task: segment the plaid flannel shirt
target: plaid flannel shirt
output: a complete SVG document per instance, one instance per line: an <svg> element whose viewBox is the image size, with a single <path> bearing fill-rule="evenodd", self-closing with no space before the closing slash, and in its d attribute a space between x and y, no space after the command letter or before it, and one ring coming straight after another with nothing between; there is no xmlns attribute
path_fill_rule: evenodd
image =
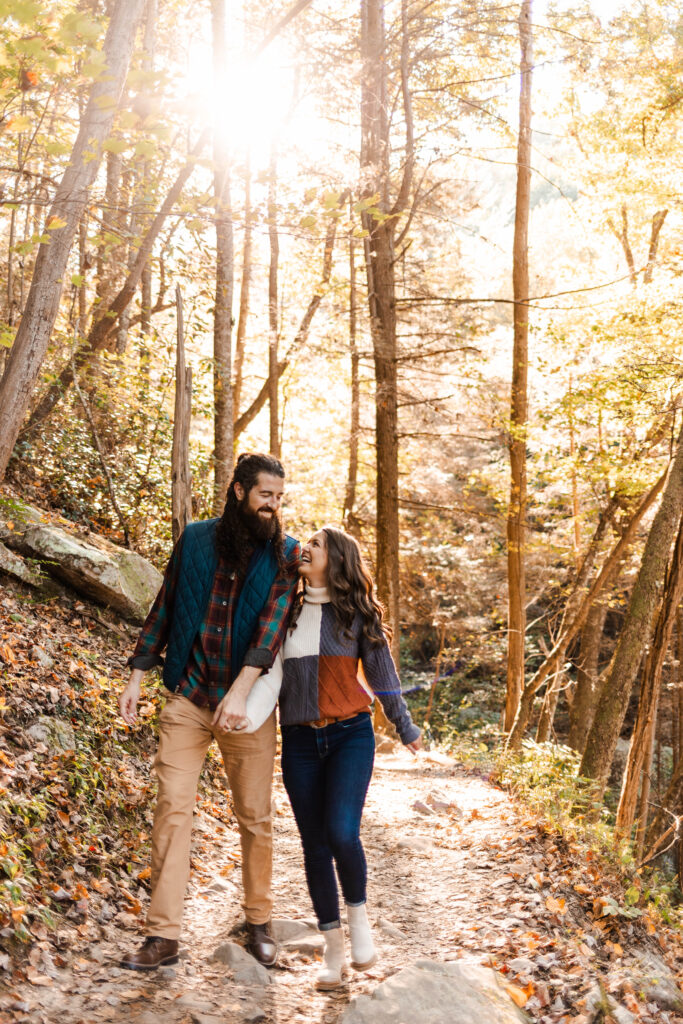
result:
<svg viewBox="0 0 683 1024"><path fill-rule="evenodd" d="M214 710L233 682L231 675L231 653L232 623L243 580L233 572L229 572L220 556L204 618L193 644L177 691L198 705ZM297 543L285 567L285 572L275 579L261 614L243 664L269 669L283 641L296 586L300 547ZM146 670L163 663L162 653L168 640L174 598L180 567L183 540L182 535L174 549L166 569L160 590L143 626L133 654L128 663L130 667Z"/></svg>

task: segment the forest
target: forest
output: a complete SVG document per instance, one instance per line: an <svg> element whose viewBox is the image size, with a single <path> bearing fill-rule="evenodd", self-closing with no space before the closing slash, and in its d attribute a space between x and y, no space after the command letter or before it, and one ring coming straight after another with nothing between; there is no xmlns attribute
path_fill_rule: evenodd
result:
<svg viewBox="0 0 683 1024"><path fill-rule="evenodd" d="M0 0L0 769L0 941L13 958L57 927L44 893L73 853L78 821L111 816L95 772L124 757L121 828L145 831L134 780L147 746L117 718L115 703L140 618L79 584L26 531L39 519L107 551L123 551L161 572L185 523L221 514L238 453L263 450L281 458L287 473L283 517L287 532L303 540L329 522L360 541L394 632L391 649L424 744L490 776L549 819L549 827L589 845L630 894L623 908L678 929L683 902L683 274L680 134L683 109L683 14L673 0L518 0L508 5L479 0L205 0ZM22 771L25 730L39 713L82 724L84 740L69 770L39 749L42 764ZM143 718L154 725L160 688L150 680ZM51 633L58 646L41 670L35 659Z"/></svg>

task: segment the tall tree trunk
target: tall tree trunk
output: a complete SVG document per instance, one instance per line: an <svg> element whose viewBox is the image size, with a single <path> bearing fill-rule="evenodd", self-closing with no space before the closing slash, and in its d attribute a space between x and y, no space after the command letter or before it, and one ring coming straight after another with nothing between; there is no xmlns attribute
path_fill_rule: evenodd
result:
<svg viewBox="0 0 683 1024"><path fill-rule="evenodd" d="M235 420L239 415L241 404L247 326L250 309L250 291L252 267L252 251L253 217L251 198L251 177L250 154L248 151L246 162L244 184L244 224L242 270L239 310L235 346L233 386L233 412Z"/></svg>
<svg viewBox="0 0 683 1024"><path fill-rule="evenodd" d="M351 381L351 395L348 474L344 500L343 521L347 530L358 537L358 521L354 513L356 494L358 466L358 454L360 423L359 353L357 343L357 299L355 249L353 231L349 235L349 342ZM349 195L350 218L352 213L352 197Z"/></svg>
<svg viewBox="0 0 683 1024"><path fill-rule="evenodd" d="M101 160L101 147L111 128L130 62L136 29L145 0L120 0L114 7L104 42L104 62L109 72L92 85L88 104L68 164L54 198L46 223L50 237L49 242L40 245L24 313L0 385L0 482L3 478L47 350L50 337L57 315L71 247Z"/></svg>
<svg viewBox="0 0 683 1024"><path fill-rule="evenodd" d="M592 723L599 694L598 684L600 651L607 611L607 604L604 599L595 601L587 615L580 637L576 688L570 711L570 725L567 743L576 751L583 753L587 737Z"/></svg>
<svg viewBox="0 0 683 1024"><path fill-rule="evenodd" d="M641 779L645 789L652 753L657 708L661 686L662 669L670 641L680 601L683 594L683 520L681 520L671 562L667 569L662 600L657 618L652 645L648 651L640 690L638 710L631 741L616 818L617 831L623 836L629 835L635 818L637 797ZM643 797L644 817L647 814L647 800ZM644 828L640 827L639 832L643 834ZM646 825L643 817L640 824Z"/></svg>
<svg viewBox="0 0 683 1024"><path fill-rule="evenodd" d="M176 285L177 344L175 392L175 412L173 430L172 455L172 537L174 544L192 518L191 488L192 484L189 453L189 444L191 421L192 378L191 370L185 363L183 306L180 286Z"/></svg>
<svg viewBox="0 0 683 1024"><path fill-rule="evenodd" d="M600 790L604 791L636 675L643 651L651 636L654 613L662 586L671 549L683 510L683 427L677 441L675 456L672 462L660 505L652 524L644 550L640 568L631 596L623 628L603 686L581 765L581 774L597 781Z"/></svg>
<svg viewBox="0 0 683 1024"><path fill-rule="evenodd" d="M375 373L375 398L377 541L376 568L378 595L385 607L394 630L392 652L398 665L400 652L399 639L399 547L398 439L396 303L394 237L397 215L406 208L411 191L414 161L413 121L409 85L409 43L406 0L402 0L401 87L406 129L406 155L401 183L395 203L390 204L389 127L387 100L387 64L383 0L361 0L361 49L362 71L361 100L361 172L363 197L379 195L377 206L385 216L375 219L367 208L362 212L363 227L369 233L364 243L369 309Z"/></svg>
<svg viewBox="0 0 683 1024"><path fill-rule="evenodd" d="M514 328L509 447L511 479L507 523L508 645L506 696L504 728L507 733L512 729L524 686L525 672L526 597L525 574L525 530L527 498L526 443L528 407L527 399L529 294L528 237L531 170L531 104L533 41L531 17L532 9L531 0L523 0L519 17L519 29L521 53L520 70L519 128L517 154L517 179L513 252L513 266Z"/></svg>
<svg viewBox="0 0 683 1024"><path fill-rule="evenodd" d="M269 430L269 451L278 458L280 454L279 429L279 377L278 366L279 318L278 287L279 241L277 219L277 144L273 142L271 150L268 180L268 198L267 203L270 252L268 301L269 323L268 374Z"/></svg>
<svg viewBox="0 0 683 1024"><path fill-rule="evenodd" d="M217 517L222 514L233 465L233 420L231 355L234 270L233 230L230 191L230 165L225 125L219 110L214 125L214 187L216 242L216 289L214 311L214 479L213 512ZM212 0L214 88L217 96L228 96L227 82L226 0Z"/></svg>

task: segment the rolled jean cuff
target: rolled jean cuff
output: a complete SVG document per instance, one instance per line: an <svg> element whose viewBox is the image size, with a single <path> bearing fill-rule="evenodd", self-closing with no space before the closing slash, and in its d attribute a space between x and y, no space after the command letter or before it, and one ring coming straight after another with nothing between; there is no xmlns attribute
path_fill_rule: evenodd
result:
<svg viewBox="0 0 683 1024"><path fill-rule="evenodd" d="M367 902L366 898L361 901L357 902L353 902L345 901L345 906L353 908L364 906Z"/></svg>
<svg viewBox="0 0 683 1024"><path fill-rule="evenodd" d="M335 921L323 924L319 924L319 931L324 932L329 930L333 930L341 927L341 923L340 919Z"/></svg>

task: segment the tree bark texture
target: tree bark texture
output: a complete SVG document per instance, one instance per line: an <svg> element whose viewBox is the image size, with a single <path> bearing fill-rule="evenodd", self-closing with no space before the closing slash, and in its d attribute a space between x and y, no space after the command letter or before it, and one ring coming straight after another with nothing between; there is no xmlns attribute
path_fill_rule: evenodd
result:
<svg viewBox="0 0 683 1024"><path fill-rule="evenodd" d="M587 737L592 723L599 694L599 658L607 610L606 600L596 600L590 608L580 635L580 642L577 669L577 683L570 711L570 725L567 743L576 751L583 753Z"/></svg>
<svg viewBox="0 0 683 1024"><path fill-rule="evenodd" d="M662 669L671 638L679 604L683 593L683 519L680 524L672 558L665 577L663 598L659 610L652 643L648 651L640 691L638 709L626 765L616 820L617 831L624 837L629 835L635 819L638 793L641 782L645 785L644 775L649 773L657 708L661 687Z"/></svg>
<svg viewBox="0 0 683 1024"><path fill-rule="evenodd" d="M651 636L654 616L665 575L667 563L683 509L683 427L677 441L675 454L664 489L660 506L654 518L645 546L640 568L631 596L624 624L600 696L594 720L587 742L581 765L581 774L596 781L600 789L604 791L617 742L623 723L631 692L643 651Z"/></svg>
<svg viewBox="0 0 683 1024"><path fill-rule="evenodd" d="M507 677L504 728L507 733L512 729L524 687L525 673L526 595L525 574L525 542L527 493L526 444L528 407L527 390L528 361L529 295L528 236L531 175L531 105L533 42L531 17L532 11L531 0L523 0L519 17L519 29L521 53L518 145L517 150L517 177L513 250L513 313L514 317L509 449L510 465L510 490L507 523L508 635Z"/></svg>
<svg viewBox="0 0 683 1024"><path fill-rule="evenodd" d="M215 225L216 235L216 285L214 309L214 350L213 372L214 394L214 479L213 512L216 517L222 514L233 465L233 404L231 359L232 353L232 313L234 278L234 252L230 186L230 167L227 137L219 111L213 127ZM214 86L217 95L227 96L226 68L227 64L226 25L226 0L212 0L212 19Z"/></svg>
<svg viewBox="0 0 683 1024"><path fill-rule="evenodd" d="M173 429L172 454L172 539L175 544L192 517L191 489L192 485L189 454L189 444L191 420L192 382L191 368L186 367L184 344L184 322L182 297L180 286L176 285L177 342L175 397L175 411Z"/></svg>
<svg viewBox="0 0 683 1024"><path fill-rule="evenodd" d="M101 160L102 144L109 134L130 62L137 25L145 0L120 0L114 8L104 42L104 57L108 72L105 81L95 81L90 91L89 99L68 164L57 190L46 223L50 241L40 245L25 309L0 385L0 481L4 478L7 466L44 359L58 311L68 259L76 232ZM115 101L102 103L105 97Z"/></svg>

